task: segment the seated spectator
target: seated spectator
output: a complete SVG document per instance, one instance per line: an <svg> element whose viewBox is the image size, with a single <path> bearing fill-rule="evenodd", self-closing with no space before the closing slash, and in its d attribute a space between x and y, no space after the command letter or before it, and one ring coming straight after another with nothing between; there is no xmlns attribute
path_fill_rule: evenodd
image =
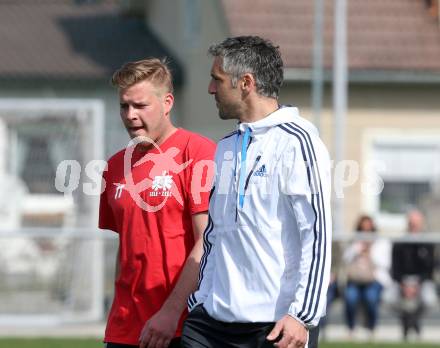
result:
<svg viewBox="0 0 440 348"><path fill-rule="evenodd" d="M359 219L356 227L357 233L357 237L348 247L344 253L343 258L347 265L346 269L347 281L344 293L346 323L350 332L350 336L352 336L356 325L356 318L361 304L363 306L366 318L366 327L371 331L371 337L373 337L378 319L380 301L383 289L391 283L391 279L389 273L390 263L390 243L386 240L375 237L376 227L371 217L363 214Z"/></svg>
<svg viewBox="0 0 440 348"><path fill-rule="evenodd" d="M436 296L433 283L434 259L434 244L424 243L415 240L395 243L392 252L392 274L393 278L399 285L401 300L398 307L399 315L401 321L403 337L406 341L411 330L414 330L418 337L421 332L421 318L426 308L435 305L436 300ZM408 231L409 235L415 237L424 231L424 216L419 210L412 210L407 215Z"/></svg>

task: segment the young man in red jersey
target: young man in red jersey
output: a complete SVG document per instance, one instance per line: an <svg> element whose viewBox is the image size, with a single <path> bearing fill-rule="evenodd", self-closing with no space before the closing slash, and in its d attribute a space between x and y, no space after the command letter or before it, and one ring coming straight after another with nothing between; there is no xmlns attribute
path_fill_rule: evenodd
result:
<svg viewBox="0 0 440 348"><path fill-rule="evenodd" d="M212 163L215 146L213 142L199 135L174 126L171 121L170 114L174 100L171 74L166 64L158 59L147 59L128 63L114 73L111 83L119 89L121 119L132 140L128 147L110 158L103 179L105 187L101 196L99 227L117 232L119 236L119 245L114 299L109 315L104 340L108 348L136 347L145 348L163 348L180 346L180 338L186 300L191 292L195 289L202 250L202 235L206 225L210 179L213 170Z"/></svg>

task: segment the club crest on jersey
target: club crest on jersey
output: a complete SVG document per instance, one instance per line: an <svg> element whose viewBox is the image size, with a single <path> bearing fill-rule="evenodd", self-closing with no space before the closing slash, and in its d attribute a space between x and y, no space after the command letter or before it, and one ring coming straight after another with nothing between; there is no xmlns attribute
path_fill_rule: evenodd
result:
<svg viewBox="0 0 440 348"><path fill-rule="evenodd" d="M255 171L253 175L255 176L262 177L266 177L268 176L266 168L267 167L263 164L259 169Z"/></svg>
<svg viewBox="0 0 440 348"><path fill-rule="evenodd" d="M117 199L121 198L122 192L125 187L125 184L117 183L113 183L116 187L114 198L115 199Z"/></svg>
<svg viewBox="0 0 440 348"><path fill-rule="evenodd" d="M172 175L168 175L168 171L164 171L163 170L162 175L156 175L153 180L152 187L153 191L150 192L150 196L163 196L167 197L171 196L171 191L170 191L173 185Z"/></svg>

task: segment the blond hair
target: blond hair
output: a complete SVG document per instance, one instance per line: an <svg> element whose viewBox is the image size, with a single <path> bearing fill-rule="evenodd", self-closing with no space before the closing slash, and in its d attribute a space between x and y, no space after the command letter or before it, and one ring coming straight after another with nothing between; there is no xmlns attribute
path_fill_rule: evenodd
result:
<svg viewBox="0 0 440 348"><path fill-rule="evenodd" d="M165 59L161 60L156 58L149 58L133 62L129 62L125 64L113 74L111 81L112 85L120 88L121 89L125 89L137 83L145 80L150 82L157 87L164 87L166 93L172 93L173 91L172 75Z"/></svg>

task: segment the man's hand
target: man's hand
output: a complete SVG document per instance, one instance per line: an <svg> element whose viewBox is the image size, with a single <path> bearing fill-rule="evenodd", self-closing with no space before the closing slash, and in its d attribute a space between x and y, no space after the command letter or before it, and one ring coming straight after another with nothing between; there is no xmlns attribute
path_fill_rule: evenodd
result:
<svg viewBox="0 0 440 348"><path fill-rule="evenodd" d="M307 330L299 321L288 315L286 315L278 321L270 333L267 337L267 340L273 341L274 340L281 336L281 338L278 342L274 343L274 346L280 348L304 348L307 342Z"/></svg>
<svg viewBox="0 0 440 348"><path fill-rule="evenodd" d="M180 315L174 311L163 308L160 310L146 322L141 332L139 339L139 348L167 348L174 337L180 317Z"/></svg>
<svg viewBox="0 0 440 348"><path fill-rule="evenodd" d="M185 263L184 267L174 288L160 310L146 322L141 332L139 339L139 348L168 348L170 342L173 338L178 326L179 320L187 304L187 300L190 294L196 289L200 264L200 259L203 253L203 240L202 236L208 220L207 212L193 214L192 219L195 244Z"/></svg>

